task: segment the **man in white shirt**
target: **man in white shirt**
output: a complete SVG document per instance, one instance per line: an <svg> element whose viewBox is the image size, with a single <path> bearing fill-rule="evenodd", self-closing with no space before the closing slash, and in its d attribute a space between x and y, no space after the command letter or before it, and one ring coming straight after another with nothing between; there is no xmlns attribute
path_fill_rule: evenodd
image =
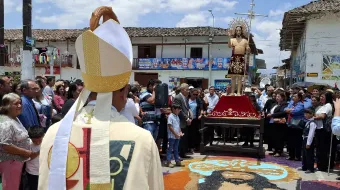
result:
<svg viewBox="0 0 340 190"><path fill-rule="evenodd" d="M268 88L267 86L267 90L265 94L264 92L260 97L261 106L260 104L261 109L262 111L268 99L272 98L272 95L274 91L274 87L273 86L269 86Z"/></svg>
<svg viewBox="0 0 340 190"><path fill-rule="evenodd" d="M43 93L47 95L53 100L54 94L54 92L53 87L55 83L54 79L50 77L51 78L47 78L46 82L47 84L43 90Z"/></svg>
<svg viewBox="0 0 340 190"><path fill-rule="evenodd" d="M210 113L211 113L217 104L219 100L219 97L216 95L214 86L211 86L209 89L209 94L206 94L204 100L206 104L210 104L208 106L207 112Z"/></svg>
<svg viewBox="0 0 340 190"><path fill-rule="evenodd" d="M127 118L130 122L135 123L135 118L138 117L139 117L139 109L138 111L135 103L133 99L128 97L127 102L124 108L120 113Z"/></svg>

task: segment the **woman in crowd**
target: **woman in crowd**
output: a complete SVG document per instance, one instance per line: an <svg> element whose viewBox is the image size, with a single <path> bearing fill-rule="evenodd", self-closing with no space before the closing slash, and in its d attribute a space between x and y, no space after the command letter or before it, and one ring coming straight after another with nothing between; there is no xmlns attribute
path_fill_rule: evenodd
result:
<svg viewBox="0 0 340 190"><path fill-rule="evenodd" d="M35 107L40 117L40 122L42 127L45 127L46 132L50 125L51 125L52 111L52 101L51 101L49 96L43 94L43 85L44 81L43 79L39 79L36 81L40 89L39 89L38 93L34 99L33 100Z"/></svg>
<svg viewBox="0 0 340 190"><path fill-rule="evenodd" d="M285 108L285 111L288 115L288 133L290 134L290 138L288 138L288 149L289 155L288 160L292 160L301 161L302 135L302 128L300 125L301 121L303 121L304 117L304 110L303 95L300 93L294 93L292 97L292 103L287 106L289 107Z"/></svg>
<svg viewBox="0 0 340 190"><path fill-rule="evenodd" d="M198 98L199 94L199 93L198 89L194 88L190 90L190 92L188 104L189 104L190 110L193 115L193 119L189 128L189 147L191 152L197 151L199 150L200 140L200 135L199 131L200 125L200 120L202 116L204 113L203 106L203 102Z"/></svg>
<svg viewBox="0 0 340 190"><path fill-rule="evenodd" d="M12 86L12 92L17 94L20 95L21 94L20 85L19 83L14 83Z"/></svg>
<svg viewBox="0 0 340 190"><path fill-rule="evenodd" d="M311 101L312 99L312 107L310 108L313 112L314 113L315 113L319 110L321 106L320 105L320 97L316 96L312 96Z"/></svg>
<svg viewBox="0 0 340 190"><path fill-rule="evenodd" d="M69 89L67 93L67 98L68 98L64 105L62 106L61 113L64 117L71 108L75 102L81 92L83 88L83 86L77 85L75 83L71 83L73 84L70 84Z"/></svg>
<svg viewBox="0 0 340 190"><path fill-rule="evenodd" d="M320 95L320 99L321 107L315 112L315 116L314 119L317 125L316 136L316 149L317 163L317 167L319 171L327 171L328 165L328 159L330 143L331 133L324 125L324 121L328 118L326 117L332 117L334 109L332 93L330 92L325 92ZM331 164L330 167L333 168L334 166L334 154L332 154Z"/></svg>
<svg viewBox="0 0 340 190"><path fill-rule="evenodd" d="M271 119L271 125L270 125L272 129L272 138L274 138L273 143L274 152L273 153L274 157L279 157L281 156L283 152L285 136L287 128L286 122L287 118L287 113L283 110L287 107L286 96L284 92L283 92L276 94L276 105L272 108L271 113L266 116Z"/></svg>
<svg viewBox="0 0 340 190"><path fill-rule="evenodd" d="M272 132L272 128L270 125L270 118L267 117L267 116L275 105L276 105L276 92L274 92L270 95L269 91L275 90L271 87L267 89L267 93L268 99L265 104L263 110L265 117L266 117L265 121L264 132L265 130L264 136L264 140L268 145L268 151L272 151L274 143L273 140Z"/></svg>
<svg viewBox="0 0 340 190"><path fill-rule="evenodd" d="M2 100L3 105L0 109L0 173L2 177L2 190L17 190L19 189L23 165L25 160L32 159L38 156L40 152L34 152L30 151L30 141L27 130L26 130L17 117L17 116L21 114L22 109L21 100L19 96L14 93L5 94Z"/></svg>
<svg viewBox="0 0 340 190"><path fill-rule="evenodd" d="M60 84L56 86L56 91L55 93L53 103L54 101L55 109L56 109L58 113L60 113L62 108L64 104L66 99L65 94L65 89L63 84Z"/></svg>

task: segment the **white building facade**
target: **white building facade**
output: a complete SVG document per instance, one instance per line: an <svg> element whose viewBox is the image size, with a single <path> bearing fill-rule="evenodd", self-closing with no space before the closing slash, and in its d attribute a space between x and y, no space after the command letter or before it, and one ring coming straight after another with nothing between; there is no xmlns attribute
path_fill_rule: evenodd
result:
<svg viewBox="0 0 340 190"><path fill-rule="evenodd" d="M333 6L326 1L313 2L302 7L299 7L285 13L285 17L283 23L283 32L281 32L281 49L292 50L293 62L293 69L296 81L314 82L327 84L331 86L340 85L340 36L338 31L340 30L340 24L339 22L340 14L337 10L338 6L331 7ZM292 49L290 43L292 36L289 31L294 31L293 35L295 43ZM307 14L303 13L306 8L310 12ZM288 25L294 26L296 28L289 28ZM327 9L328 11L323 11Z"/></svg>
<svg viewBox="0 0 340 190"><path fill-rule="evenodd" d="M143 85L146 85L147 81L152 78L157 78L163 82L168 83L170 87L178 86L182 82L186 82L196 87L208 88L208 86L213 85L217 87L224 86L231 81L226 78L228 66L232 51L228 46L228 38L226 29L217 28L213 29L208 27L196 27L192 28L126 28L132 42L134 62L133 65L133 72L131 76L130 82L137 81ZM33 30L33 36L36 40L35 48L39 50L39 54L31 56L33 60L32 67L36 68L33 77L42 75L56 77L54 78L67 80L76 79L81 79L81 72L80 72L75 49L75 38L81 34L82 30ZM20 64L22 43L22 37L21 30L5 30L5 44L7 47L7 61L5 61L5 66L0 66L0 76L12 72L21 72ZM48 47L54 47L58 49L58 55L47 58L44 53ZM255 67L255 54L258 53L254 43L252 47L251 66ZM156 57L160 65L156 68L152 64L145 66L146 62L154 60ZM48 63L51 59L55 60L55 66L52 74ZM213 65L209 71L209 60ZM194 64L190 66L191 60L194 60ZM218 62L217 58L224 61ZM166 61L169 66L164 66ZM173 67L175 63L176 67Z"/></svg>

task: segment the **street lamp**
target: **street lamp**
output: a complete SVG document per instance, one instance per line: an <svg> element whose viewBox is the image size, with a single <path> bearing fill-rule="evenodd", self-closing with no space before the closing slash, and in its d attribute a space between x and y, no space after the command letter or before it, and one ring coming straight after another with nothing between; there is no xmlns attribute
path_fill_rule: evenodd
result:
<svg viewBox="0 0 340 190"><path fill-rule="evenodd" d="M211 13L213 20L213 29L214 27L214 21L215 23L214 19L214 15L212 10L207 10Z"/></svg>
<svg viewBox="0 0 340 190"><path fill-rule="evenodd" d="M210 59L212 59L211 52L210 48L213 40L214 32L213 33L214 27L214 15L212 10L210 9L211 10L207 10L211 13L213 20L213 24L212 28L210 28L209 42L208 45L208 56L209 72L209 86L212 86L212 65L213 61Z"/></svg>

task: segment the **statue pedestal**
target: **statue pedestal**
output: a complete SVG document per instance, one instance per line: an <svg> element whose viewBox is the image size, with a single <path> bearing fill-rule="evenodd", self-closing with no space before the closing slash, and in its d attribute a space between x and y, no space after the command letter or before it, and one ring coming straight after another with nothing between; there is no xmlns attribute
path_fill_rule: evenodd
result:
<svg viewBox="0 0 340 190"><path fill-rule="evenodd" d="M247 96L222 96L212 112L212 113L202 119L200 133L201 131L201 154L207 151L222 151L227 152L248 153L257 155L259 159L265 155L265 151L263 147L264 118L262 120L260 113L256 111L250 100ZM258 128L260 132L260 138L257 146L253 147L243 147L238 145L238 139L236 145L226 145L226 130L231 130L235 129L239 132L240 129L245 127L257 129ZM222 128L222 134L224 134L222 138L213 138L209 137L209 128L215 128L217 127ZM209 138L210 144L209 146L206 146L207 141L204 141L204 138Z"/></svg>

